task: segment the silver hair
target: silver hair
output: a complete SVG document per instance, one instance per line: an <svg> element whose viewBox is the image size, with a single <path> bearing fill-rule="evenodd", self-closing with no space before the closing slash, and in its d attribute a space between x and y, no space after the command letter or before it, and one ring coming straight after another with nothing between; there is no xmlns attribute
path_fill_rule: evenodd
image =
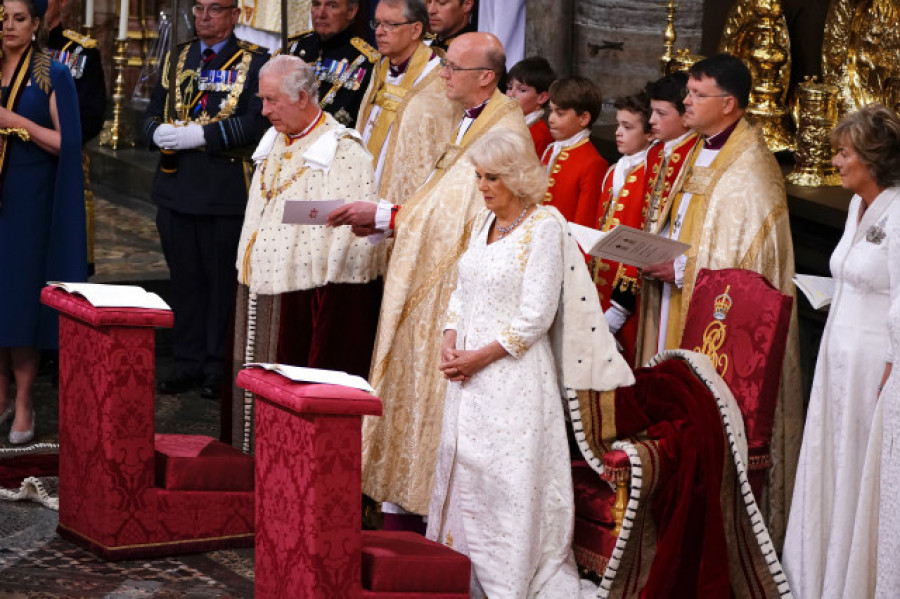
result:
<svg viewBox="0 0 900 599"><path fill-rule="evenodd" d="M283 92L294 102L298 100L301 91L306 92L311 102L318 103L318 81L311 66L296 56L281 54L272 58L264 64L259 73L259 77L268 76L276 76L280 78L280 86Z"/></svg>
<svg viewBox="0 0 900 599"><path fill-rule="evenodd" d="M497 175L515 197L519 198L527 205L536 204L544 197L548 182L547 174L537 158L532 141L508 129L499 129L487 134L474 144L469 153L469 160L477 167L489 173Z"/></svg>
<svg viewBox="0 0 900 599"><path fill-rule="evenodd" d="M408 21L421 23L423 28L423 35L429 28L429 23L428 12L425 0L381 0L381 2L388 6L395 7L402 3L404 7L404 18Z"/></svg>

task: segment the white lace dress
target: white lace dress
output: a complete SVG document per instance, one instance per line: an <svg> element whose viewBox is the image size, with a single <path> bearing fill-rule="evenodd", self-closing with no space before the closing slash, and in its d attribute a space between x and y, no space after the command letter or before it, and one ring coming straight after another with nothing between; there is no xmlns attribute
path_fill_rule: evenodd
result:
<svg viewBox="0 0 900 599"><path fill-rule="evenodd" d="M457 329L457 348L475 350L496 340L510 353L463 383L450 382L446 396L442 433L429 512L428 536L470 557L473 564L473 597L524 599L528 597L578 598L580 586L571 548L574 512L572 483L563 407L548 331L556 315L563 277L560 223L540 207L507 237L488 245L486 237L494 216L475 229L467 252L460 258L458 286L449 303L450 327Z"/></svg>
<svg viewBox="0 0 900 599"><path fill-rule="evenodd" d="M889 307L900 290L900 189L888 189L879 195L857 223L861 199L855 195L850 205L844 234L832 255L830 265L836 287L818 357L795 484L782 561L793 592L798 599L853 597L869 597L865 590L868 564L851 553L851 545L871 547L872 519L878 514L864 509L857 518L861 485L867 484L862 471L876 405L877 389L886 363L892 354L885 324Z"/></svg>

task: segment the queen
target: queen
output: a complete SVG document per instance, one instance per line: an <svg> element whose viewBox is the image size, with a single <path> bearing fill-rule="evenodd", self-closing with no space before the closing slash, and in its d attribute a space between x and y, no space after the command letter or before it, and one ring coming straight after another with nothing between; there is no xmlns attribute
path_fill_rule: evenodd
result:
<svg viewBox="0 0 900 599"><path fill-rule="evenodd" d="M441 373L449 380L428 522L428 536L470 556L473 566L472 597L578 597L579 580L571 548L574 518L574 501L561 386L585 388L573 382L573 370L592 374L591 388L610 389L633 381L631 371L616 350L582 256L558 210L536 205L546 189L546 177L528 140L505 129L487 135L471 149L471 159L486 208L475 220L468 250L460 257L457 288L451 296L442 345ZM561 344L553 344L550 337L563 339ZM561 336L549 334L557 326ZM569 344L575 336L581 343Z"/></svg>

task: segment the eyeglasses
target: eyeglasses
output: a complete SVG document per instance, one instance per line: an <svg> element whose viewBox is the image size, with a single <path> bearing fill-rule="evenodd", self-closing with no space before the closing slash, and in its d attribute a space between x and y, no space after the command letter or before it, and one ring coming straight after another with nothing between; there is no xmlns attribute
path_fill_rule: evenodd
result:
<svg viewBox="0 0 900 599"><path fill-rule="evenodd" d="M386 21L372 20L369 23L373 31L377 30L381 26L385 32L391 33L401 26L416 23L419 21L410 21L395 23Z"/></svg>
<svg viewBox="0 0 900 599"><path fill-rule="evenodd" d="M440 63L441 67L448 69L451 73L451 75L459 71L471 71L490 70L494 70L487 67L460 67L452 64L445 58L441 58Z"/></svg>
<svg viewBox="0 0 900 599"><path fill-rule="evenodd" d="M192 12L195 17L199 17L206 13L213 17L217 17L228 11L236 9L237 5L230 5L226 6L215 4L211 4L206 6L199 4L195 4L192 8Z"/></svg>
<svg viewBox="0 0 900 599"><path fill-rule="evenodd" d="M732 95L728 93L716 94L706 94L698 92L691 90L687 90L684 95L684 98L690 98L693 100L695 100L716 97L728 97Z"/></svg>

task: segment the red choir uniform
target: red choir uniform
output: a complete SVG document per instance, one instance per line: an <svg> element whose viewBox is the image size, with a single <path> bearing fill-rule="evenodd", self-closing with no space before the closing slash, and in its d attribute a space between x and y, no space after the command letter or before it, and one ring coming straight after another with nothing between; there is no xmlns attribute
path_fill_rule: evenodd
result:
<svg viewBox="0 0 900 599"><path fill-rule="evenodd" d="M664 143L657 144L650 149L647 160L648 164L652 164L651 171L652 175L648 180L648 188L651 194L651 201L645 226L646 230L657 233L666 220L671 206L670 193L676 181L680 175L684 164L700 137L695 133L691 133L673 147L668 158L664 160ZM665 168L664 176L660 180L660 171Z"/></svg>
<svg viewBox="0 0 900 599"><path fill-rule="evenodd" d="M549 185L543 203L557 208L566 220L588 227L596 228L598 220L601 197L603 175L608 168L608 163L596 150L588 138L583 140L561 150L555 161L549 169ZM550 152L545 152L544 160L549 160Z"/></svg>
<svg viewBox="0 0 900 599"><path fill-rule="evenodd" d="M551 134L548 126L545 120L540 118L529 126L529 131L532 137L537 156L542 157L546 149L554 140Z"/></svg>
<svg viewBox="0 0 900 599"><path fill-rule="evenodd" d="M603 210L599 223L601 231L608 231L621 224L638 229L645 228L651 197L652 173L658 172L662 159L662 154L654 151L655 147L650 149L645 158L625 176L625 180L618 194L614 194L613 185L615 165L609 169L603 179L602 188ZM638 329L638 305L641 280L636 267L604 259L594 258L592 265L592 270L603 310L608 310L614 293L618 296L626 295L633 297L633 301L616 301L629 309L631 314L615 336L623 347L623 355L632 367L634 366L635 348Z"/></svg>

